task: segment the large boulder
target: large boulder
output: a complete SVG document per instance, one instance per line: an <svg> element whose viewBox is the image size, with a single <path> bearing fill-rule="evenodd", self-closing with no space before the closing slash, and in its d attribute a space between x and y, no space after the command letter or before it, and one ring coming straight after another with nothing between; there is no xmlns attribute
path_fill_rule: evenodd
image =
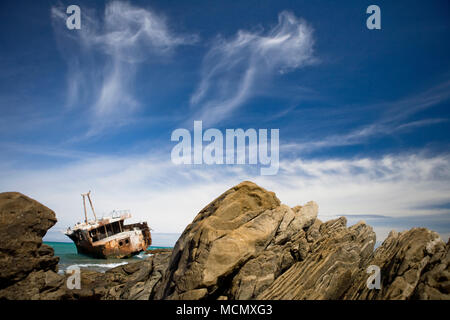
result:
<svg viewBox="0 0 450 320"><path fill-rule="evenodd" d="M250 182L243 182L227 191L204 208L187 227L175 245L168 269L161 283L157 288L153 298L158 299L248 298L255 295L254 290L250 293L240 292L238 287L243 281L248 286L256 286L258 292L264 285L264 278L278 276L282 269L287 267L294 262L291 253L281 248L304 227L311 225L317 215L317 204L309 203L304 209L300 207L293 209L281 205L276 195ZM258 266L258 274L249 279L247 269L253 269L252 265ZM287 253L286 262L281 255Z"/></svg>
<svg viewBox="0 0 450 320"><path fill-rule="evenodd" d="M34 200L20 193L14 192L0 193L0 289L4 288L26 278L32 271L56 271L59 258L54 256L52 248L42 243L42 238L46 233L57 221L54 212L45 206Z"/></svg>

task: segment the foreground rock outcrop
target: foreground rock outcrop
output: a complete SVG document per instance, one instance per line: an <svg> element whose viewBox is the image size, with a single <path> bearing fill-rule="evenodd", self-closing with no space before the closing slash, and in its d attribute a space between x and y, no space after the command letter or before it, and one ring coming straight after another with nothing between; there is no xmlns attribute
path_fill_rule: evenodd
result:
<svg viewBox="0 0 450 320"><path fill-rule="evenodd" d="M280 202L274 193L266 191L252 184L245 183L227 191L200 212L194 220L185 230L176 244L168 270L155 296L156 299L166 298L173 299L199 299L211 296L216 298L225 294L224 289L229 288L226 284L243 265L268 247L271 241L275 236L285 214L285 209L280 207Z"/></svg>
<svg viewBox="0 0 450 320"><path fill-rule="evenodd" d="M56 221L53 211L18 193L0 193L0 237L4 241L0 243L0 298L15 299L244 299L450 299L450 243L444 243L437 233L424 228L416 228L400 233L393 231L374 252L375 232L362 221L348 228L345 217L323 222L317 219L318 205L313 202L291 208L280 203L276 195L250 182L243 182L224 193L204 208L186 228L171 252L156 252L146 260L117 267L104 273L83 270L81 274L81 289L67 289L66 283L67 277L56 273L58 258L53 256L53 250L42 244L42 236ZM380 268L380 289L371 289L367 286L369 265Z"/></svg>
<svg viewBox="0 0 450 320"><path fill-rule="evenodd" d="M168 268L162 280L154 289L153 297L157 299L449 299L449 245L444 243L437 234L426 229L414 229L400 234L393 232L374 253L375 235L371 227L362 222L347 228L345 218L324 222L317 219L318 207L314 202L292 208L282 205L274 193L269 192L250 182L244 182L227 191L204 208L187 227L176 244ZM372 264L381 268L381 289L369 290L366 283L368 278L367 269Z"/></svg>
<svg viewBox="0 0 450 320"><path fill-rule="evenodd" d="M38 202L22 194L15 192L9 192L5 193L0 193L0 291L5 288L17 284L20 280L36 284L37 290L45 290L47 286L55 280L59 257L54 257L52 248L42 243L42 237L46 234L47 230L55 224L57 220L54 212ZM34 294L31 293L22 297L27 297Z"/></svg>

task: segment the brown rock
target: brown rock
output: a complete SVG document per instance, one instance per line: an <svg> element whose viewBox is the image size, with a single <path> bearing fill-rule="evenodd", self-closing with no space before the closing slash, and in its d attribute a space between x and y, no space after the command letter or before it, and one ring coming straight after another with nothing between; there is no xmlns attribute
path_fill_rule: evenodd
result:
<svg viewBox="0 0 450 320"><path fill-rule="evenodd" d="M280 202L273 192L269 192L250 182L244 182L227 191L203 209L185 230L177 242L172 254L169 268L156 292L155 299L204 298L215 295L220 297L225 282L229 281L235 272L245 263L267 247L274 236L284 216L283 210L272 210L280 206Z"/></svg>
<svg viewBox="0 0 450 320"><path fill-rule="evenodd" d="M15 192L8 192L4 193L0 193L0 289L4 288L26 278L33 271L38 270L47 271L49 270L56 271L59 258L53 256L53 249L46 245L42 244L42 237L46 234L47 230L55 224L57 220L53 211L36 201L22 194Z"/></svg>
<svg viewBox="0 0 450 320"><path fill-rule="evenodd" d="M450 300L450 245L447 243L445 250L436 250L428 264L424 269L418 284L411 299L432 300Z"/></svg>
<svg viewBox="0 0 450 320"><path fill-rule="evenodd" d="M450 299L448 290L449 284L448 249L437 233L423 228L414 228L410 230L400 233L392 231L384 242L374 253L371 258L360 271L358 279L353 287L349 289L344 298L349 299L403 300L412 298L427 299ZM380 268L381 284L381 289L368 289L366 282L369 276L365 271L368 265L375 265Z"/></svg>
<svg viewBox="0 0 450 320"><path fill-rule="evenodd" d="M67 276L56 273L57 258L50 247L42 245L42 236L56 221L54 214L50 209L23 195L16 193L0 193L0 299L190 299L218 299L222 300L249 299L450 299L449 243L445 244L436 233L423 228L416 228L401 233L393 232L374 253L375 235L371 227L362 222L347 228L345 217L325 222L317 220L318 206L313 202L292 208L281 204L275 195L250 182L243 182L223 194L203 209L183 233L172 252L166 250L152 251L153 255L145 260L117 267L104 273L81 270L81 289L66 289ZM366 283L369 276L366 271L371 264L381 268L381 289L369 290Z"/></svg>
<svg viewBox="0 0 450 320"><path fill-rule="evenodd" d="M172 252L170 251L162 251L164 252L157 253L144 261L130 264L124 266L124 270L128 265L128 269L133 266L134 271L126 276L125 280L117 287L112 287L104 298L104 299L149 300L153 292L153 288L158 284L161 279L163 274L167 269ZM121 270L116 268L106 272L109 274L115 274Z"/></svg>
<svg viewBox="0 0 450 320"><path fill-rule="evenodd" d="M309 249L305 249L309 253L301 255L305 258L294 264L257 297L257 299L280 299L284 300L315 299L339 299L351 285L361 266L372 252L375 242L375 234L370 227L361 222L351 227L346 228L346 220L344 217L323 223L317 222L314 227L309 230L303 239L310 239L299 243L306 246L309 242Z"/></svg>
<svg viewBox="0 0 450 320"><path fill-rule="evenodd" d="M281 204L273 192L269 192L251 182L243 182L223 194L203 209L185 230L174 248L169 268L155 294L155 299L198 299L226 297L230 299L247 299L253 297L267 286L285 269L293 263L294 259L289 249L292 239L298 239L300 234L313 223L317 215L317 205L311 202L294 210Z"/></svg>
<svg viewBox="0 0 450 320"><path fill-rule="evenodd" d="M284 216L276 232L275 236L271 241L265 250L262 251L253 258L248 260L236 274L233 278L230 289L226 293L229 299L247 300L256 298L260 293L268 287L287 269L294 263L305 258L309 251L309 245L305 238L305 232L313 223L317 217L318 207L314 202L310 202L302 207L298 206L291 209L287 206L283 205L273 210L282 210Z"/></svg>
<svg viewBox="0 0 450 320"><path fill-rule="evenodd" d="M167 269L171 252L165 251L154 255L142 261L128 263L109 270L103 273L89 270L81 270L81 288L72 290L66 289L67 294L61 298L65 299L90 300L149 300L153 291L153 287L159 282L162 277L162 273Z"/></svg>
<svg viewBox="0 0 450 320"><path fill-rule="evenodd" d="M34 271L28 274L26 278L11 285L0 291L0 299L17 300L52 300L71 299L71 293L66 290L65 283L65 277L56 273L51 270L44 271L43 269L38 271Z"/></svg>

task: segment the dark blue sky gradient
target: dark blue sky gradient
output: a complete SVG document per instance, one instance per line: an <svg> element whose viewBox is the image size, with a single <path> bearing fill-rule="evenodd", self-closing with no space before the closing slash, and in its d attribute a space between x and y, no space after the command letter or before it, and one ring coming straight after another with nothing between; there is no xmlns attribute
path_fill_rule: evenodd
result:
<svg viewBox="0 0 450 320"><path fill-rule="evenodd" d="M6 128L0 137L3 142L60 146L87 152L113 153L119 150L129 150L136 143L165 144L170 133L190 111L189 99L199 81L199 67L209 44L219 34L228 39L240 30L268 29L276 23L278 11L288 10L305 20L314 29L315 51L317 63L271 79L267 93L251 99L230 117L216 126L220 129L231 127L269 127L281 129L281 141L291 142L319 140L331 135L345 134L389 116L391 104L414 97L448 81L450 69L449 20L449 1L377 1L382 10L382 30L372 31L365 28L365 8L372 2L360 1L323 1L319 3L306 1L248 1L244 3L224 1L135 1L134 5L148 7L165 16L170 23L170 28L181 33L194 33L200 36L199 45L182 47L170 58L141 64L132 90L143 106L138 112L139 117L163 119L120 128L112 128L100 136L78 142L70 142L71 137L87 130L85 120L91 116L86 109L65 111L67 65L62 54L70 48L58 48L49 10L55 1L8 1L1 4L0 59L0 99L2 115L7 119ZM313 150L300 155L306 157L349 157L361 154L380 154L427 147L431 150L448 149L449 135L449 104L447 100L398 121L395 125L426 119L442 119L433 124L371 137L360 144ZM101 19L104 4L99 1L78 1L81 7L95 7ZM94 59L104 59L99 53ZM146 101L151 101L151 106L146 106Z"/></svg>

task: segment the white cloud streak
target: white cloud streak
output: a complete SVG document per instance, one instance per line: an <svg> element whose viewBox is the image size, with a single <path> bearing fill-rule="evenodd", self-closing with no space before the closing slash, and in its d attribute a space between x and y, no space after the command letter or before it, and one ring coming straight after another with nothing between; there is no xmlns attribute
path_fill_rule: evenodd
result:
<svg viewBox="0 0 450 320"><path fill-rule="evenodd" d="M314 40L312 35L313 31L306 23L289 12L283 11L278 15L278 24L266 33L259 32L239 31L236 36L228 40L220 38L215 42L205 57L203 62L201 82L191 98L191 105L200 110L195 117L202 120L206 123L212 124L226 118L235 110L256 94L260 86L267 83L276 73L285 73L311 64L316 61L313 55L313 48Z"/></svg>
<svg viewBox="0 0 450 320"><path fill-rule="evenodd" d="M191 44L199 40L193 35L179 35L172 32L164 18L147 9L136 7L125 2L113 1L106 4L104 15L97 19L95 11L82 7L82 25L80 30L68 30L65 26L66 15L63 7L52 7L51 12L54 27L62 52L68 63L68 105L73 106L87 103L90 107L90 114L95 120L88 135L93 135L135 111L140 105L132 90L134 84L137 66L149 59L155 59L169 55L177 46Z"/></svg>
<svg viewBox="0 0 450 320"><path fill-rule="evenodd" d="M408 122L408 118L422 111L433 107L443 102L448 101L450 97L450 82L446 82L421 93L396 101L365 107L365 109L377 109L381 115L379 119L369 124L353 130L347 133L330 135L314 141L287 143L281 146L281 150L286 151L300 151L304 153L312 152L317 150L331 147L357 145L364 143L373 138L378 138L383 136L403 133L422 127L448 122L448 119L442 118L426 118Z"/></svg>
<svg viewBox="0 0 450 320"><path fill-rule="evenodd" d="M448 213L439 204L450 203L450 155L428 157L421 155L390 155L377 159L368 158L356 159L302 160L282 161L278 176L260 176L249 166L176 166L171 163L168 155L157 155L152 154L117 157L92 157L76 161L61 167L19 170L7 164L3 165L0 174L0 191L20 191L54 209L59 220L57 228L64 228L83 218L80 193L92 190L96 211L107 214L114 209L131 209L135 220L147 220L156 232L181 232L202 208L224 191L244 180L252 180L268 190L274 191L283 203L293 206L312 200L318 202L321 215L357 214L362 215L372 214L399 217Z"/></svg>

